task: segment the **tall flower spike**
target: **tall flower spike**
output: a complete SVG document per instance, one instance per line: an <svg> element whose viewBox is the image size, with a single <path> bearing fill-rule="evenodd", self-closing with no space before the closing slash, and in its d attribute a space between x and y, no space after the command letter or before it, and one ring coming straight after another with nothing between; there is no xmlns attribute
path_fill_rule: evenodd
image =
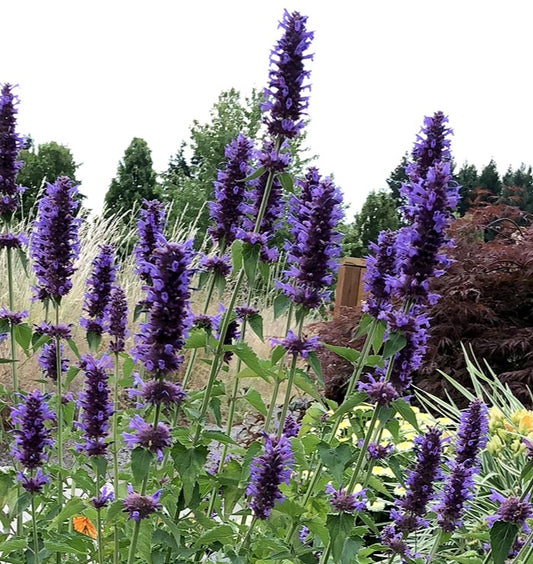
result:
<svg viewBox="0 0 533 564"><path fill-rule="evenodd" d="M13 93L13 86L9 84L3 84L0 94L0 216L9 217L18 207L17 195L22 191L16 183L16 178L19 171L22 166L22 162L17 160L18 153L23 147L23 138L16 133L16 119L18 99Z"/></svg>
<svg viewBox="0 0 533 564"><path fill-rule="evenodd" d="M322 180L316 168L309 168L305 180L300 182L300 197L293 196L290 201L289 222L291 226L292 242L286 245L289 268L283 273L287 282L276 284L294 303L300 304L309 309L316 309L320 304L321 300L329 298L331 292L326 288L332 283L337 266L336 260L340 253L339 241L342 235L335 229L342 217L341 203L342 197L340 192L328 177Z"/></svg>
<svg viewBox="0 0 533 564"><path fill-rule="evenodd" d="M276 501L281 502L285 498L279 489L281 483L289 483L290 476L293 463L293 457L289 440L283 434L281 437L267 436L264 453L252 461L251 468L251 479L245 494L252 496L251 506L256 517L262 520L267 519Z"/></svg>
<svg viewBox="0 0 533 564"><path fill-rule="evenodd" d="M156 491L152 496L138 494L138 493L134 491L132 486L128 484L128 494L123 501L123 512L128 513L128 518L137 521L148 518L150 514L156 511L162 507L159 501L161 494L161 490Z"/></svg>
<svg viewBox="0 0 533 564"><path fill-rule="evenodd" d="M110 299L111 288L115 281L117 267L114 263L114 250L111 245L105 244L100 246L100 251L92 263L93 269L87 281L87 288L84 297L83 309L87 316L80 319L81 326L88 332L94 333L98 335L102 334L104 330L104 322Z"/></svg>
<svg viewBox="0 0 533 564"><path fill-rule="evenodd" d="M85 441L83 445L79 445L79 449L85 451L88 456L102 456L106 454L108 445L105 440L109 433L108 426L109 419L113 413L113 404L110 398L110 391L108 385L108 375L107 370L112 367L111 359L106 355L97 360L89 354L82 357L80 365L86 376L86 383L84 392L80 394L79 403L82 411L80 425Z"/></svg>
<svg viewBox="0 0 533 564"><path fill-rule="evenodd" d="M192 272L189 268L192 256L192 241L182 244L165 242L153 252L153 264L147 264L146 270L152 281L152 286L146 286L147 294L147 301L150 305L148 322L141 325L141 333L137 335L137 344L133 352L136 359L143 363L147 371L165 375L178 370L183 362L183 357L179 352L185 343L192 320L189 302L189 283Z"/></svg>
<svg viewBox="0 0 533 564"><path fill-rule="evenodd" d="M38 358L38 363L43 372L44 376L53 380L53 381L57 381L58 374L57 373L57 344L56 340L53 340L49 343L45 343L39 353ZM60 344L61 362L61 372L62 374L66 372L68 368L68 363L67 359L63 357L63 346Z"/></svg>
<svg viewBox="0 0 533 564"><path fill-rule="evenodd" d="M112 352L117 353L124 351L125 347L125 339L128 335L127 326L127 322L128 310L126 296L124 290L116 284L111 290L109 301L109 306L107 312L107 331L111 338L109 348Z"/></svg>
<svg viewBox="0 0 533 564"><path fill-rule="evenodd" d="M164 205L160 202L156 200L143 200L143 207L140 213L140 218L137 224L138 234L138 241L134 248L134 253L136 260L136 272L141 278L145 282L151 283L149 263L151 263L153 253L159 244L166 222Z"/></svg>
<svg viewBox="0 0 533 564"><path fill-rule="evenodd" d="M409 533L426 524L423 518L427 510L427 505L433 496L435 482L441 478L439 467L441 461L442 449L441 432L435 428L431 428L423 436L415 438L415 444L417 451L417 460L415 468L409 472L406 482L406 496L395 503L401 510L391 510L391 516L394 521L395 529L403 533Z"/></svg>
<svg viewBox="0 0 533 564"><path fill-rule="evenodd" d="M451 466L451 471L445 483L440 501L436 509L438 525L445 531L452 532L461 524L461 518L467 501L472 498L472 492L474 485L474 474L478 471L479 463L479 454L486 444L488 428L488 411L484 403L476 399L470 405L468 409L462 414L458 432L456 454Z"/></svg>
<svg viewBox="0 0 533 564"><path fill-rule="evenodd" d="M41 468L48 456L47 452L53 445L50 431L45 424L46 421L55 421L55 415L48 407L44 397L39 390L35 390L25 396L21 395L22 402L11 409L11 419L17 428L12 453L25 469L30 471L30 477L19 472L18 477L26 491L37 492L41 490L43 485L49 481L43 474ZM34 470L38 471L34 475Z"/></svg>
<svg viewBox="0 0 533 564"><path fill-rule="evenodd" d="M37 219L34 223L31 239L30 253L33 260L34 269L37 279L37 285L34 289L36 299L44 300L51 299L57 302L70 291L72 284L70 279L74 272L74 260L78 257L79 251L78 231L81 219L74 217L79 204L74 199L77 193L77 189L67 177L59 177L54 184L47 184L46 193L39 202Z"/></svg>
<svg viewBox="0 0 533 564"><path fill-rule="evenodd" d="M251 157L253 141L240 134L227 145L225 151L226 163L224 168L219 170L217 174L217 179L214 183L214 189L215 201L208 203L211 217L215 225L209 228L209 233L214 241L229 246L235 240L237 229L241 222L245 209L246 184L243 179L249 176L251 169L249 163Z"/></svg>
<svg viewBox="0 0 533 564"><path fill-rule="evenodd" d="M285 10L283 18L279 25L284 30L284 34L271 54L271 63L269 87L264 91L265 101L261 107L264 114L264 121L267 125L269 133L275 137L295 138L304 126L303 116L308 106L308 97L303 95L303 90L308 89L310 85L304 83L311 73L304 68L304 60L313 57L306 52L315 34L306 30L307 16L302 16L296 11L290 14Z"/></svg>

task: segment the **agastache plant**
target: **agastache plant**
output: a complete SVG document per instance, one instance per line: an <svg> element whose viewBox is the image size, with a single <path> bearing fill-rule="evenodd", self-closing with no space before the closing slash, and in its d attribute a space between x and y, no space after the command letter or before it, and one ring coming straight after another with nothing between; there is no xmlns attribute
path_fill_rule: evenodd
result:
<svg viewBox="0 0 533 564"><path fill-rule="evenodd" d="M161 239L166 222L164 205L157 200L144 200L140 214L140 218L137 224L138 234L138 241L134 248L134 253L136 260L136 272L144 282L151 283L150 266L153 253L158 246Z"/></svg>
<svg viewBox="0 0 533 564"><path fill-rule="evenodd" d="M104 332L104 324L106 317L107 309L109 305L111 289L115 281L117 267L114 263L114 248L110 245L106 244L100 246L99 253L93 261L91 274L87 280L87 286L84 298L83 309L87 316L80 319L80 324L88 333L92 333L99 336Z"/></svg>

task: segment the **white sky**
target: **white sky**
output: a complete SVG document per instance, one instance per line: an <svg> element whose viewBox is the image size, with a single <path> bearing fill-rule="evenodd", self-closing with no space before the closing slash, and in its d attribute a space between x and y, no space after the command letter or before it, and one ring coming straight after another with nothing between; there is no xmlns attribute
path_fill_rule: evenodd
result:
<svg viewBox="0 0 533 564"><path fill-rule="evenodd" d="M98 210L119 162L133 137L144 137L152 151L155 170L161 172L187 135L193 119L206 122L209 110L222 90L234 87L244 93L267 85L269 52L280 35L277 25L285 7L309 16L308 27L315 32L308 142L323 174L334 174L354 212L358 210L370 190L386 186L385 179L411 147L425 116L441 110L448 115L455 134L451 148L458 164L467 160L480 168L494 158L503 174L509 165L533 164L533 103L531 93L531 26L533 6L529 1L449 0L445 2L430 0L266 0L185 1L177 0L84 0L2 1L0 7L2 54L0 58L0 81L19 84L19 132L31 135L38 144L54 140L69 147L80 166L78 174L89 207Z"/></svg>

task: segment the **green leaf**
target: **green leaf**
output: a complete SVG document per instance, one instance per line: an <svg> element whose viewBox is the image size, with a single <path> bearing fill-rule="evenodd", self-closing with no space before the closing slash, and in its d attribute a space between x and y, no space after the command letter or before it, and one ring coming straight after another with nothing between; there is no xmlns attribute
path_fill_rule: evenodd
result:
<svg viewBox="0 0 533 564"><path fill-rule="evenodd" d="M354 340L363 335L368 334L369 331L373 323L376 323L376 319L368 314L364 313L361 318L358 326L354 336Z"/></svg>
<svg viewBox="0 0 533 564"><path fill-rule="evenodd" d="M20 248L17 249L17 254L26 276L30 275L29 274L28 267L28 258L26 252Z"/></svg>
<svg viewBox="0 0 533 564"><path fill-rule="evenodd" d="M352 411L354 407L364 402L368 397L366 393L362 392L355 392L350 395L350 397L346 398L336 411L332 414L329 420L334 420L338 418L342 418L346 414Z"/></svg>
<svg viewBox="0 0 533 564"><path fill-rule="evenodd" d="M374 353L378 354L382 346L385 333L386 329L386 325L385 322L380 321L376 323L374 331L372 338L372 342L371 342Z"/></svg>
<svg viewBox="0 0 533 564"><path fill-rule="evenodd" d="M195 349L202 348L206 347L207 341L207 335L204 329L195 328L190 330L189 335L185 343L184 348L189 349Z"/></svg>
<svg viewBox="0 0 533 564"><path fill-rule="evenodd" d="M264 174L265 174L266 170L264 167L260 167L249 176L239 181L241 182L245 182L256 179Z"/></svg>
<svg viewBox="0 0 533 564"><path fill-rule="evenodd" d="M332 553L334 562L341 562L341 556L343 552L345 541L352 529L354 521L353 516L343 513L334 515L332 513L328 515L326 524L328 528L331 541Z"/></svg>
<svg viewBox="0 0 533 564"><path fill-rule="evenodd" d="M283 294L280 293L275 297L273 301L274 317L275 321L277 319L289 309L291 302L289 298Z"/></svg>
<svg viewBox="0 0 533 564"><path fill-rule="evenodd" d="M260 246L259 244L252 245L248 243L244 243L242 252L243 264L248 284L252 287L254 286L257 269L257 265L259 260Z"/></svg>
<svg viewBox="0 0 533 564"><path fill-rule="evenodd" d="M9 333L10 331L11 325L8 319L3 319L1 320L0 321L0 333Z"/></svg>
<svg viewBox="0 0 533 564"><path fill-rule="evenodd" d="M45 343L49 343L51 340L49 336L45 335L39 335L39 333L34 333L32 336L32 348L34 352L35 352L41 348Z"/></svg>
<svg viewBox="0 0 533 564"><path fill-rule="evenodd" d="M200 446L193 448L188 448L177 442L172 449L172 456L176 469L179 474L183 484L183 492L185 503L188 504L192 498L194 487L198 477L203 471L207 456L208 450L205 446Z"/></svg>
<svg viewBox="0 0 533 564"><path fill-rule="evenodd" d="M134 309L133 316L133 321L136 322L142 314L146 311L143 304L137 304Z"/></svg>
<svg viewBox="0 0 533 564"><path fill-rule="evenodd" d="M294 385L318 401L321 401L321 396L317 389L316 384L308 375L307 373L301 370L297 370L294 377Z"/></svg>
<svg viewBox="0 0 533 564"><path fill-rule="evenodd" d="M67 370L65 381L65 388L68 388L69 386L80 370L80 368L76 366L70 366Z"/></svg>
<svg viewBox="0 0 533 564"><path fill-rule="evenodd" d="M211 441L216 441L220 443L227 444L237 444L230 436L220 431L212 430L203 431L203 437L208 439Z"/></svg>
<svg viewBox="0 0 533 564"><path fill-rule="evenodd" d="M74 515L81 513L85 510L85 505L81 499L73 498L66 502L63 508L60 512L50 523L49 529L56 528L61 523L68 519Z"/></svg>
<svg viewBox="0 0 533 564"><path fill-rule="evenodd" d="M137 447L132 450L131 457L131 466L134 482L138 483L142 481L148 473L154 454L148 450L142 447Z"/></svg>
<svg viewBox="0 0 533 564"><path fill-rule="evenodd" d="M292 175L289 173L277 173L277 177L283 188L286 192L293 194L294 192L294 184Z"/></svg>
<svg viewBox="0 0 533 564"><path fill-rule="evenodd" d="M232 243L231 248L231 255L233 268L233 272L237 272L241 269L243 261L243 243L239 238Z"/></svg>
<svg viewBox="0 0 533 564"><path fill-rule="evenodd" d="M345 443L341 443L336 447L330 447L326 442L322 442L317 445L317 447L320 457L324 465L331 473L338 483L342 483L343 481L342 477L347 464L351 457L351 449L349 445Z"/></svg>
<svg viewBox="0 0 533 564"><path fill-rule="evenodd" d="M262 415L266 417L267 413L267 409L263 400L260 393L256 390L250 387L244 396L244 399Z"/></svg>
<svg viewBox="0 0 533 564"><path fill-rule="evenodd" d="M271 364L273 365L277 364L278 361L285 356L286 352L284 347L282 345L278 345L272 349L271 358Z"/></svg>
<svg viewBox="0 0 533 564"><path fill-rule="evenodd" d="M263 332L263 320L262 316L258 314L254 314L248 318L248 323L254 332L261 341L264 341Z"/></svg>
<svg viewBox="0 0 533 564"><path fill-rule="evenodd" d="M235 345L229 345L224 347L225 350L234 352L242 361L247 366L254 372L268 382L275 375L272 371L265 368L252 348L246 343L242 342Z"/></svg>
<svg viewBox="0 0 533 564"><path fill-rule="evenodd" d="M333 352L342 358L354 364L360 357L360 352L355 349L348 347L337 346L328 344L323 344L327 349Z"/></svg>
<svg viewBox="0 0 533 564"><path fill-rule="evenodd" d="M27 356L31 355L30 354L30 346L32 339L32 330L30 326L26 323L22 323L14 326L14 334L15 340L24 351Z"/></svg>
<svg viewBox="0 0 533 564"><path fill-rule="evenodd" d="M89 330L86 334L86 338L89 348L91 352L96 352L101 342L102 338L101 334L96 333Z"/></svg>
<svg viewBox="0 0 533 564"><path fill-rule="evenodd" d="M68 339L67 342L70 348L75 355L79 360L80 356L79 350L74 340L72 339Z"/></svg>
<svg viewBox="0 0 533 564"><path fill-rule="evenodd" d="M0 358L0 364L4 364L15 363L19 361L17 361L12 359L4 358Z"/></svg>
<svg viewBox="0 0 533 564"><path fill-rule="evenodd" d="M308 354L307 361L317 378L318 381L321 386L324 387L324 382L322 378L322 373L320 361L315 351L310 351Z"/></svg>
<svg viewBox="0 0 533 564"><path fill-rule="evenodd" d="M490 541L492 552L492 556L494 564L504 564L518 532L519 529L518 524L500 521L496 521L490 529Z"/></svg>
<svg viewBox="0 0 533 564"><path fill-rule="evenodd" d="M339 562L342 564L353 564L359 561L357 559L357 554L362 545L362 541L359 537L354 538L346 538L344 544Z"/></svg>
<svg viewBox="0 0 533 564"><path fill-rule="evenodd" d="M391 357L405 347L407 342L406 338L404 334L400 332L392 332L388 337L386 342L384 343L383 356L384 359Z"/></svg>
<svg viewBox="0 0 533 564"><path fill-rule="evenodd" d="M26 539L9 539L0 543L0 553L5 554L18 550L26 548L27 544Z"/></svg>
<svg viewBox="0 0 533 564"><path fill-rule="evenodd" d="M402 418L412 425L417 431L420 431L417 419L415 413L409 404L405 400L401 399L397 399L390 403L394 409L402 416Z"/></svg>

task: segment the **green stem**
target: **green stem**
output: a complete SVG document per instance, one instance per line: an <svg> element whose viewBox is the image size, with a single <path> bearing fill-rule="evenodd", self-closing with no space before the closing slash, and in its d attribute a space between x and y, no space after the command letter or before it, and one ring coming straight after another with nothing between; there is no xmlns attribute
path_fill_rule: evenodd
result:
<svg viewBox="0 0 533 564"><path fill-rule="evenodd" d="M251 534L257 522L257 517L254 516L240 546L237 551L237 555L240 555L242 551L246 549L251 539Z"/></svg>
<svg viewBox="0 0 533 564"><path fill-rule="evenodd" d="M99 507L97 510L97 536L98 558L98 564L103 564L103 544L102 527L101 510ZM95 497L98 498L100 494L100 488L101 478L98 464L96 464L96 492Z"/></svg>
<svg viewBox="0 0 533 564"><path fill-rule="evenodd" d="M431 551L429 555L428 562L432 562L437 553L437 551L441 544L443 531L440 529L435 538L435 542L434 543Z"/></svg>
<svg viewBox="0 0 533 564"><path fill-rule="evenodd" d="M14 324L10 324L10 333L11 365L13 391L16 392L19 390L18 374L17 369L17 355L16 351L15 328ZM9 310L14 312L15 306L15 298L13 278L13 268L12 251L11 247L6 249L7 263L8 287Z"/></svg>
<svg viewBox="0 0 533 564"><path fill-rule="evenodd" d="M60 338L56 336L55 341L56 347L57 395L57 449L58 465L57 488L57 496L58 504L61 508L63 504L63 484L62 480L63 474L63 427L62 386L61 353L61 345ZM55 303L55 324L59 326L59 303ZM61 554L57 552L57 562L61 562ZM58 527L61 531L61 522Z"/></svg>
<svg viewBox="0 0 533 564"><path fill-rule="evenodd" d="M326 564L329 559L329 556L331 552L331 543L327 543L329 544L327 545L322 553L319 563L320 564Z"/></svg>
<svg viewBox="0 0 533 564"><path fill-rule="evenodd" d="M135 560L135 554L140 528L140 519L139 521L135 521L134 526L133 535L131 541L130 550L128 558L128 564L134 564Z"/></svg>
<svg viewBox="0 0 533 564"><path fill-rule="evenodd" d="M35 494L31 495L32 519L33 541L34 564L38 564L41 560L39 554L38 531L37 526L36 513L36 509Z"/></svg>
<svg viewBox="0 0 533 564"><path fill-rule="evenodd" d="M118 499L119 495L119 473L118 456L119 444L118 421L118 408L119 400L118 396L119 366L119 354L115 351L114 377L113 400L113 408L114 406L112 423L113 427L112 435L113 439L113 485L115 498ZM113 562L115 564L119 564L119 531L118 524L115 523L114 528L114 539Z"/></svg>

